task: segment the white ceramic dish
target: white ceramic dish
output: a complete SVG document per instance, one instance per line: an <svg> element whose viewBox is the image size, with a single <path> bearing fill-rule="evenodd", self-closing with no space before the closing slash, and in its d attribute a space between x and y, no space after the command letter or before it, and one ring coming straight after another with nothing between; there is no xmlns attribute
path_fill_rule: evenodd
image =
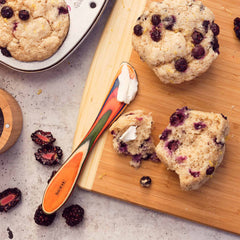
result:
<svg viewBox="0 0 240 240"><path fill-rule="evenodd" d="M13 58L6 57L0 54L0 63L8 67L18 71L27 72L34 72L43 71L51 68L55 66L61 62L66 58L77 48L87 35L93 27L99 18L104 9L107 4L108 0L65 0L69 7L70 19L70 27L67 36L62 45L53 56L43 61L35 62L22 62L17 60Z"/></svg>

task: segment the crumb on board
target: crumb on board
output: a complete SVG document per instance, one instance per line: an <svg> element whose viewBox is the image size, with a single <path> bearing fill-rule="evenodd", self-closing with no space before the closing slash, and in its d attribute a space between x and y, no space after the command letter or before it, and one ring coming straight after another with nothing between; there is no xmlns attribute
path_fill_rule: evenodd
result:
<svg viewBox="0 0 240 240"><path fill-rule="evenodd" d="M100 177L97 178L102 179L104 179L102 178L108 175L105 173L102 174L98 176Z"/></svg>

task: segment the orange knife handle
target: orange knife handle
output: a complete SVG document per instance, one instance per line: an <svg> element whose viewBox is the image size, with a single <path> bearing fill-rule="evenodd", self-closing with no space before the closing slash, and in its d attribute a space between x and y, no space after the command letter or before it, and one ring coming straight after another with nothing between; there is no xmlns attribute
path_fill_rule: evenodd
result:
<svg viewBox="0 0 240 240"><path fill-rule="evenodd" d="M43 211L48 214L54 213L56 211L66 202L70 195L73 189L78 177L79 173L84 162L88 154L89 150L89 140L82 145L78 149L78 150L73 153L66 162L62 166L51 180L48 186L45 191L42 204Z"/></svg>

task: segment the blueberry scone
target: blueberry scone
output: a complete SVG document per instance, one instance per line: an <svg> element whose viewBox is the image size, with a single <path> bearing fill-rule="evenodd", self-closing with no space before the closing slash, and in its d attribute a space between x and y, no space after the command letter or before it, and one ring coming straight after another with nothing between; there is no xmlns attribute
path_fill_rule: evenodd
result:
<svg viewBox="0 0 240 240"><path fill-rule="evenodd" d="M148 64L163 83L170 83L177 84L191 80L203 73L209 68L211 64L217 57L219 53L219 46L217 36L219 33L219 27L214 21L214 15L211 10L203 5L200 1L190 0L165 0L162 2L152 2L142 15L138 18L133 30L132 44L134 48L140 56L140 58Z"/></svg>
<svg viewBox="0 0 240 240"><path fill-rule="evenodd" d="M68 8L64 0L9 0L0 0L0 12L1 10L0 19L0 44L1 52L4 56L9 57L11 56L18 60L27 62L34 61L40 61L48 58L56 52L64 40L68 32L69 26L69 17Z"/></svg>
<svg viewBox="0 0 240 240"><path fill-rule="evenodd" d="M225 150L225 139L229 131L229 126L227 118L222 114L192 110L191 110L186 107L177 110L170 118L170 123L160 136L160 141L156 148L157 155L166 166L171 170L175 171L179 176L181 188L184 190L193 190L197 189L209 179L213 174L222 161Z"/></svg>
<svg viewBox="0 0 240 240"><path fill-rule="evenodd" d="M159 162L160 161L157 157L155 152L155 148L151 134L153 121L151 114L145 114L140 110L136 110L134 111L128 112L124 114L110 127L110 131L113 136L113 146L116 152L120 154L131 155L132 159L130 165L136 168L140 166L142 160L150 159L155 162Z"/></svg>

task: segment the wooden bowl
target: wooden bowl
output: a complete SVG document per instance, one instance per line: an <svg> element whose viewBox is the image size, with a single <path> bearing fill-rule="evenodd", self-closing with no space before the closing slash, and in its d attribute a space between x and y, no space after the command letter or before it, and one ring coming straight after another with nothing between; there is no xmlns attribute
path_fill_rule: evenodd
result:
<svg viewBox="0 0 240 240"><path fill-rule="evenodd" d="M19 137L22 130L23 121L22 112L20 107L16 100L8 93L0 88L0 153L2 153L9 149L17 140Z"/></svg>

